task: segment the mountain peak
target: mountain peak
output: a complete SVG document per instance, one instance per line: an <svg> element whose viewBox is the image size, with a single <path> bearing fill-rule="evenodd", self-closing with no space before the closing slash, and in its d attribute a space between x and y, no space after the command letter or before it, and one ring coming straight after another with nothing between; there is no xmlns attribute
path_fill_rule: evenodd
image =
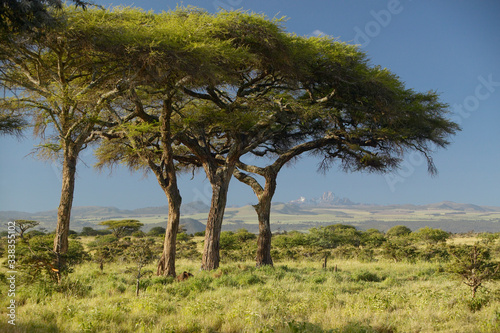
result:
<svg viewBox="0 0 500 333"><path fill-rule="evenodd" d="M342 205L340 206L353 205L357 205L357 203L352 202L349 198L341 197L336 195L330 191L325 192L318 198L307 199L307 198L302 196L298 199L290 201L289 203L298 205L317 206L335 206Z"/></svg>

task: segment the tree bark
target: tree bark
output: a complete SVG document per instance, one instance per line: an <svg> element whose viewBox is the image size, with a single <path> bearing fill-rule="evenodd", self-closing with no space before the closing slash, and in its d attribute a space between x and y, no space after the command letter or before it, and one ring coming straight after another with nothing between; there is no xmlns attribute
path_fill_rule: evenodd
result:
<svg viewBox="0 0 500 333"><path fill-rule="evenodd" d="M206 226L204 247L201 270L214 270L219 267L220 257L219 251L220 247L220 236L224 213L227 201L227 195L230 181L234 165L226 165L226 166L218 170L213 174L209 176L212 187L212 197L210 210Z"/></svg>
<svg viewBox="0 0 500 333"><path fill-rule="evenodd" d="M259 203L254 207L258 216L259 227L258 246L256 257L256 266L258 267L268 265L273 266L273 263L271 255L271 244L272 234L270 224L271 204L275 191L277 174L266 175L265 182L265 189L259 197Z"/></svg>
<svg viewBox="0 0 500 333"><path fill-rule="evenodd" d="M176 247L176 240L180 219L180 210L182 199L176 184L166 191L169 205L168 220L165 237L162 255L157 267L157 275L163 275L175 277L176 275L175 269Z"/></svg>
<svg viewBox="0 0 500 333"><path fill-rule="evenodd" d="M161 167L155 166L150 158L148 162L155 173L159 183L167 197L169 209L168 216L168 222L165 237L163 250L161 258L158 264L157 275L163 275L176 277L175 267L176 251L176 240L180 219L180 212L182 200L178 187L176 173L176 168L174 162L174 154L172 146L171 119L173 111L171 99L164 100L162 112L160 119L161 142L163 151L162 156Z"/></svg>
<svg viewBox="0 0 500 333"><path fill-rule="evenodd" d="M68 236L70 223L71 211L73 202L75 183L76 168L78 156L78 150L74 144L68 144L64 149L64 155L62 175L62 186L60 202L58 209L56 232L54 242L54 246L53 251L58 255L67 253L68 247Z"/></svg>

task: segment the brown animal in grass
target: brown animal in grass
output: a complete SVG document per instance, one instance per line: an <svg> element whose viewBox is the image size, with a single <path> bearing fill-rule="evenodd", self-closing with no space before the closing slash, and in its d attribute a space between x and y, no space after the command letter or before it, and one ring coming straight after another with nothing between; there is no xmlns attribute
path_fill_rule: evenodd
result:
<svg viewBox="0 0 500 333"><path fill-rule="evenodd" d="M177 281L180 282L186 280L194 275L188 272L184 271L184 272L176 277Z"/></svg>

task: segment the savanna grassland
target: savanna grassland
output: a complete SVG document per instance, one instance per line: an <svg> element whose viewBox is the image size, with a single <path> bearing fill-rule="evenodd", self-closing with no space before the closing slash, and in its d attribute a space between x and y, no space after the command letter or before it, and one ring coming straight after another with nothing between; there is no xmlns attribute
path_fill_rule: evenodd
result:
<svg viewBox="0 0 500 333"><path fill-rule="evenodd" d="M291 233L273 237L274 267L257 268L251 260L255 246L255 237L243 231L234 233L224 232L221 238L221 267L215 271L200 271L199 259L202 237L179 236L177 273L190 272L195 276L180 282L171 277L156 276L156 260L141 266L124 251L104 260L102 271L99 262L99 238L108 244L133 243L145 238L127 237L116 241L111 235L97 236L73 236L69 252L85 254L82 260L74 260L70 270L58 285L44 269L36 277L25 271L20 273L16 292L17 318L15 327L7 324L6 313L8 303L6 283L1 284L1 332L500 332L500 284L494 279L485 280L473 299L470 290L450 267L458 264L446 253L457 244L481 242L482 246L491 250L493 260L498 247L496 236L473 238L469 237L448 239L446 243L417 241L417 234L388 238L384 241L373 231L369 242L365 233L361 234L361 245L344 244L331 249L311 240L322 231L316 229L307 234ZM390 242L406 245L392 252ZM138 267L141 271L138 297L136 293ZM157 236L152 249L161 244L162 238ZM30 239L33 250L38 243L33 241L36 237ZM1 279L6 280L4 267ZM322 267L327 256L326 268Z"/></svg>

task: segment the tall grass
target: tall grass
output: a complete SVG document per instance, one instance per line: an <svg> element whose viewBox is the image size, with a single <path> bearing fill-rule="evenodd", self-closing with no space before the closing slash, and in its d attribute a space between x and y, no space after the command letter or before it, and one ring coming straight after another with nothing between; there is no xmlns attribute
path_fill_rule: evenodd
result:
<svg viewBox="0 0 500 333"><path fill-rule="evenodd" d="M74 272L59 286L47 283L37 283L19 286L16 297L18 322L15 327L8 325L5 314L7 303L6 297L0 301L3 320L0 324L0 332L440 332L500 332L500 295L498 282L490 283L472 300L468 289L458 280L447 273L436 263L396 263L385 261L365 263L352 260L336 261L337 269L322 269L319 262L280 262L273 267L255 268L253 263L227 263L215 272L201 272L196 261L180 260L177 270L193 272L194 277L180 283L169 277L158 277L148 273L141 281L141 294L136 298L134 275L121 264L110 264L102 274L96 263L86 263L76 267ZM6 287L2 285L1 294L6 296ZM155 271L152 264L145 269Z"/></svg>

